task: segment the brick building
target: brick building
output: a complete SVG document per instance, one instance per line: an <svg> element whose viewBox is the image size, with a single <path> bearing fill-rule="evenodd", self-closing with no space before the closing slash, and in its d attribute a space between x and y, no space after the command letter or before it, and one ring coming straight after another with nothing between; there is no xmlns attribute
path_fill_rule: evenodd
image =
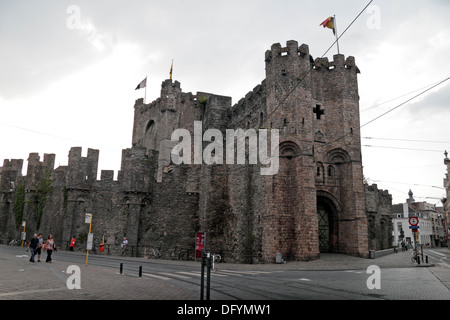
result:
<svg viewBox="0 0 450 320"><path fill-rule="evenodd" d="M380 190L363 186L357 76L359 71L353 58L337 54L331 62L326 58L312 59L307 45L288 40L286 47L275 43L265 54L266 78L236 104L232 105L231 98L204 92L184 93L178 81L163 80L160 97L147 105L141 98L135 102L131 148L123 150L121 168L115 181L111 170L102 170L100 180L96 180L99 151L89 149L87 157L81 157L81 148L70 149L68 166L53 169L54 155L47 155L42 163L34 156L30 158L26 177L21 176L22 160L6 160L0 171L0 236L5 241L18 235L20 221L27 220L28 231L53 232L63 245L73 234L84 239L87 232L84 220L84 213L93 213L93 231L96 241L105 236L105 243L114 249L125 235L134 249L132 255L145 255L148 248L159 248L163 256L175 251L189 252L193 250L195 232L206 232L206 250L221 253L224 260L242 262L271 262L279 252L285 260L316 260L323 251L367 257L369 249L378 246L368 240L369 228L378 228L376 214L387 203L377 200ZM261 175L264 164L250 162L248 149L246 164L208 164L194 161L189 164L174 164L171 151L178 142L172 141L172 133L181 127L193 137L198 129L203 137L200 147L205 153L213 138L205 139L204 133L213 128L224 134L227 129L279 131L278 172L272 175ZM371 205L370 227L365 202ZM213 149L215 159L224 155Z"/></svg>

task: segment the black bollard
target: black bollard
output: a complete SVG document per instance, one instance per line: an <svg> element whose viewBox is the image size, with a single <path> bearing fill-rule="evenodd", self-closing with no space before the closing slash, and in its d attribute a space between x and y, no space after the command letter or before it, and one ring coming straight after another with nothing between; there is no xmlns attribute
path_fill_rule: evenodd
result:
<svg viewBox="0 0 450 320"><path fill-rule="evenodd" d="M142 277L142 266L139 266L139 277Z"/></svg>
<svg viewBox="0 0 450 320"><path fill-rule="evenodd" d="M123 263L120 263L120 274L122 274L123 270Z"/></svg>
<svg viewBox="0 0 450 320"><path fill-rule="evenodd" d="M428 265L428 256L426 254L426 262Z"/></svg>
<svg viewBox="0 0 450 320"><path fill-rule="evenodd" d="M206 300L210 300L210 280L211 262L211 258L210 253L208 253L207 260L207 287L206 296Z"/></svg>
<svg viewBox="0 0 450 320"><path fill-rule="evenodd" d="M204 300L204 276L205 258L205 254L206 253L202 252L201 263L201 275L200 296L200 300Z"/></svg>

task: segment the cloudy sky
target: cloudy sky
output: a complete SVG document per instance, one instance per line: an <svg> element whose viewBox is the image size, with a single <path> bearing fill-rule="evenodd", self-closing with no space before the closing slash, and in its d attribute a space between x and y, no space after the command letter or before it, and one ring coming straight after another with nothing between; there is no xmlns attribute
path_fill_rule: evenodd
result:
<svg viewBox="0 0 450 320"><path fill-rule="evenodd" d="M88 148L100 149L99 170L120 170L121 150L131 146L134 101L144 96L146 90L134 90L138 83L148 75L146 98L148 103L158 97L162 81L168 78L172 58L174 62L173 79L180 81L184 92L204 91L232 97L235 103L265 78L264 53L274 43L295 40L309 45L311 55L315 58L324 55L330 59L338 52L335 46L326 53L335 39L331 30L318 26L327 17L336 14L340 52L346 56L354 56L360 70L359 83L364 174L368 180L391 192L394 203L404 202L411 188L417 201L425 201L441 205L439 199L443 197L444 151L450 149L450 81L445 81L450 75L450 27L448 23L450 0L418 0L374 1L361 13L370 0L313 1L293 0L178 0L90 1L82 0L12 1L0 0L0 159L25 159L24 170L29 153L34 152L56 154L56 166L67 165L69 149L74 146L81 146L85 156ZM407 103L402 103L442 81L443 83ZM359 18L344 32L360 12Z"/></svg>

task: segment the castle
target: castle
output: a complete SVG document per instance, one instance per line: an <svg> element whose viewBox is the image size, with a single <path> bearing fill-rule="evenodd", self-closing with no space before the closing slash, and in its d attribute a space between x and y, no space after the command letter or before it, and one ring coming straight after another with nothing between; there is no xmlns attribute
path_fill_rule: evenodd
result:
<svg viewBox="0 0 450 320"><path fill-rule="evenodd" d="M103 170L97 181L98 150L89 149L85 158L81 156L81 148L75 147L70 150L68 165L54 169L54 155L46 154L41 162L37 154L29 154L27 176L21 176L23 160L5 160L0 170L0 239L3 243L20 236L22 221L26 221L27 235L37 232L52 233L64 248L73 234L83 241L86 237L87 229L84 219L86 213L93 213L92 231L95 243L103 240L112 249L118 247L125 235L133 249L131 255L144 256L149 248L157 248L165 256L176 250L185 252L194 251L195 232L206 232L206 250L222 254L223 261L244 262L273 262L278 253L286 260L308 260L320 258L321 253L341 253L368 258L369 250L385 249L391 242L392 228L390 217L391 197L387 192L364 184L361 152L358 85L357 78L359 71L354 58L336 54L331 62L326 58L312 59L307 45L288 40L286 47L274 43L265 53L266 78L236 104L232 105L231 98L204 92L184 93L178 81L163 80L160 97L148 105L141 99L136 100L134 107L134 122L131 147L122 151L121 168L115 181L113 171ZM182 128L193 134L196 123L200 123L203 131L213 128L223 132L227 129L277 129L279 133L278 173L271 175L260 174L263 163L232 164L172 163L171 151L176 143L170 139L175 129Z"/></svg>

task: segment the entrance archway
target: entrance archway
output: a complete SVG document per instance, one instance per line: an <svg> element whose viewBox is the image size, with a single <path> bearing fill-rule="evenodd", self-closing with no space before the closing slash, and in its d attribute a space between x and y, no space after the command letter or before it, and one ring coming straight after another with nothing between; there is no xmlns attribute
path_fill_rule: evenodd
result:
<svg viewBox="0 0 450 320"><path fill-rule="evenodd" d="M319 253L337 253L339 250L338 215L339 216L338 206L333 198L325 193L318 192L317 199L318 230L319 244Z"/></svg>
<svg viewBox="0 0 450 320"><path fill-rule="evenodd" d="M329 216L329 212L326 208L325 206L321 205L317 207L318 220L318 224L319 232L318 230L319 242L319 252L321 253L325 253L329 252L330 233Z"/></svg>

